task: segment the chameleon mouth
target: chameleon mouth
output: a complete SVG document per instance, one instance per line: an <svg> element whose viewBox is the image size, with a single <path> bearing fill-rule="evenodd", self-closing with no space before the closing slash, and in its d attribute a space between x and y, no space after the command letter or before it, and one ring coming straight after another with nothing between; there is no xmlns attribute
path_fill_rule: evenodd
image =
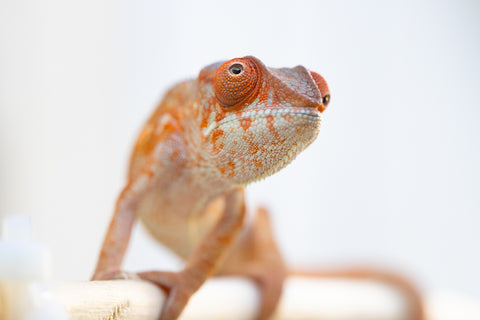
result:
<svg viewBox="0 0 480 320"><path fill-rule="evenodd" d="M321 113L317 110L312 108L306 107L287 107L289 108L267 109L254 109L242 112L240 115L236 114L226 118L222 120L219 124L225 121L225 122L247 118L251 118L253 119L270 116L280 116L287 115L303 117L317 119L321 117Z"/></svg>
<svg viewBox="0 0 480 320"><path fill-rule="evenodd" d="M290 116L297 119L301 119L302 118L308 121L320 122L322 117L320 111L316 109L309 107L287 107L285 108L259 109L253 109L244 111L230 115L226 117L216 124L212 124L206 131L206 135L208 135L212 132L219 127L235 121L240 121L243 119L248 119L255 120L263 118L271 117L275 117Z"/></svg>

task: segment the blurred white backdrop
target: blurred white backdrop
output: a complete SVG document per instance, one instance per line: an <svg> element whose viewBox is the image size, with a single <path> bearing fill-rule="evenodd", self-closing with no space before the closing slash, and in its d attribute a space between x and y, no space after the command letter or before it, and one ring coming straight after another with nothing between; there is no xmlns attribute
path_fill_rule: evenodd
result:
<svg viewBox="0 0 480 320"><path fill-rule="evenodd" d="M182 79L195 76L202 67L212 62L252 54L274 67L303 65L325 76L333 96L318 140L284 171L247 189L251 208L264 203L271 209L276 232L287 261L295 266L347 265L351 263L369 263L397 268L413 276L423 288L457 290L480 298L480 125L480 5L474 1L348 1L213 1L125 1L1 0L0 13L0 215L19 213L32 214L36 238L50 245L55 257L55 274L58 281L89 278L118 193L124 180L128 154L139 128L167 88ZM166 250L152 244L137 229L125 266L130 270L167 266L178 269L179 263Z"/></svg>

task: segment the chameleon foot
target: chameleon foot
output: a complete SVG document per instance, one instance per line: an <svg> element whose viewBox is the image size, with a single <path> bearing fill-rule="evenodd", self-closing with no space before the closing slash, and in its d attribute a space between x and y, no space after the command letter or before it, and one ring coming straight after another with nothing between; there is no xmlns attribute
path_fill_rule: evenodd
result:
<svg viewBox="0 0 480 320"><path fill-rule="evenodd" d="M259 289L261 298L261 305L256 320L265 320L269 319L275 311L281 296L282 292L283 285L284 279L284 275L277 273L268 273L266 272L262 274L256 274L246 275L249 277L256 283Z"/></svg>
<svg viewBox="0 0 480 320"><path fill-rule="evenodd" d="M193 287L188 285L189 282L187 277L182 273L155 271L150 271L146 272L142 272L137 274L141 279L151 282L165 291L168 296L164 304L159 320L174 320L178 318L188 302L190 298L195 291Z"/></svg>
<svg viewBox="0 0 480 320"><path fill-rule="evenodd" d="M281 297L284 280L287 274L286 268L279 251L275 243L267 210L263 208L258 209L253 223L249 225L244 237L239 239L229 256L230 260L227 260L217 274L224 276L241 276L249 278L254 281L257 286L260 293L261 302L260 309L256 318L258 320L264 320L268 319L272 316Z"/></svg>
<svg viewBox="0 0 480 320"><path fill-rule="evenodd" d="M282 294L283 284L286 277L286 271L284 263L275 243L268 212L265 208L258 208L256 218L251 230L254 241L258 257L256 258L257 262L252 262L251 268L247 267L247 271L246 275L252 279L257 285L260 291L261 299L261 306L256 320L265 320L270 318L274 313Z"/></svg>

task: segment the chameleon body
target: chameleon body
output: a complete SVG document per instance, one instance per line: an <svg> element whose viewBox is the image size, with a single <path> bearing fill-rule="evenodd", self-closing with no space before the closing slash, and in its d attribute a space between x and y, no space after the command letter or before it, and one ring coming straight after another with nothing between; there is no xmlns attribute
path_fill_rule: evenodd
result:
<svg viewBox="0 0 480 320"><path fill-rule="evenodd" d="M261 293L262 303L257 319L268 319L272 314L281 294L282 284L287 272L273 239L266 209L259 209L251 222L246 221L243 188L248 184L273 174L287 165L318 136L322 114L331 99L327 83L320 75L301 66L277 69L267 67L257 58L249 56L210 65L201 70L197 78L180 83L170 90L145 124L135 144L130 163L127 183L120 195L99 258L93 280L122 278L121 265L135 220L140 219L154 238L186 260L185 266L181 272L148 271L135 274L141 278L152 282L167 291L168 297L160 316L160 320L173 320L178 318L190 297L211 275L241 275L249 277L257 283Z"/></svg>

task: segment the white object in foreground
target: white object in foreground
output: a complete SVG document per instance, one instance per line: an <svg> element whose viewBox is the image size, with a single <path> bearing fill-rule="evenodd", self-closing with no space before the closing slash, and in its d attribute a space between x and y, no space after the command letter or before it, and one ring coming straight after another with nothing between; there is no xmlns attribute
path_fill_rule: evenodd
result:
<svg viewBox="0 0 480 320"><path fill-rule="evenodd" d="M31 240L31 224L29 216L11 215L4 219L2 226L2 238L0 238L0 320L67 320L67 313L60 304L52 296L47 284L51 274L49 249L44 246Z"/></svg>

